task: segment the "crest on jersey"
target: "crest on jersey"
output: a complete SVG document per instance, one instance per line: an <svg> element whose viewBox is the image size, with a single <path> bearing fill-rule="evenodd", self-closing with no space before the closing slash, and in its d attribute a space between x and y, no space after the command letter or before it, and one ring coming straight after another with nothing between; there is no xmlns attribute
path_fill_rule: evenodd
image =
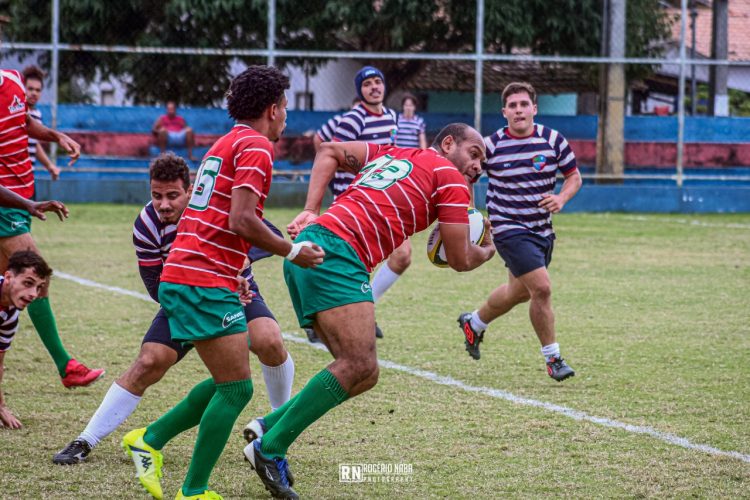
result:
<svg viewBox="0 0 750 500"><path fill-rule="evenodd" d="M382 190L386 189L398 181L407 177L413 169L412 163L406 160L393 158L391 155L383 155L367 165L362 170L359 178L354 181L352 185L365 186L373 189Z"/></svg>
<svg viewBox="0 0 750 500"><path fill-rule="evenodd" d="M543 155L537 155L533 157L532 161L533 167L536 171L540 171L545 167L547 163L547 158Z"/></svg>
<svg viewBox="0 0 750 500"><path fill-rule="evenodd" d="M25 105L24 104L18 96L19 95L14 95L14 96L13 100L11 104L8 108L11 114L20 112L24 110L25 109Z"/></svg>

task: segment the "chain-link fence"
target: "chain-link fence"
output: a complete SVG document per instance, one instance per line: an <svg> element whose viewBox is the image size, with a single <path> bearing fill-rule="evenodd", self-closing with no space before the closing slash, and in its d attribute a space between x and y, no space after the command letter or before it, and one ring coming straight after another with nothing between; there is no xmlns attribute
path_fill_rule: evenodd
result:
<svg viewBox="0 0 750 500"><path fill-rule="evenodd" d="M249 64L268 63L283 67L290 77L288 130L279 147L278 170L294 177L303 176L313 157L312 135L327 119L351 106L355 93L353 76L363 64L376 65L386 74L387 106L400 110L403 95L414 94L429 137L451 120L472 123L486 135L504 125L500 92L511 81L529 81L538 92L538 122L559 130L573 145L584 175L602 181L714 182L729 177L750 182L745 169L750 162L750 84L750 45L744 34L750 26L750 0L605 0L549 1L537 0L479 0L474 4L417 0L354 2L332 0L200 1L13 0L0 2L0 15L4 16L2 67L20 69L35 63L47 72L40 107L47 122L69 132L83 145L86 155L77 170L125 174L143 170L143 159L158 152L160 146L150 130L168 101L175 101L195 135L192 154L198 156L231 125L222 107L224 92L231 78Z"/></svg>

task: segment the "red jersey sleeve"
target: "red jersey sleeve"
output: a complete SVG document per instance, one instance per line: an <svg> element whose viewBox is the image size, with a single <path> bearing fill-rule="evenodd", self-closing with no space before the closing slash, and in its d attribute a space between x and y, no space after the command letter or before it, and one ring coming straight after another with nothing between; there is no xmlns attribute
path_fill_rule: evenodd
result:
<svg viewBox="0 0 750 500"><path fill-rule="evenodd" d="M469 189L464 178L455 167L446 165L435 167L435 190L433 194L433 198L437 211L437 220L442 223L465 224L469 224L468 214L468 210L470 203L470 196Z"/></svg>
<svg viewBox="0 0 750 500"><path fill-rule="evenodd" d="M254 192L263 200L267 194L266 186L272 175L273 161L273 150L271 144L267 141L250 140L244 140L239 142L235 153L235 175L232 189L243 188L248 188Z"/></svg>

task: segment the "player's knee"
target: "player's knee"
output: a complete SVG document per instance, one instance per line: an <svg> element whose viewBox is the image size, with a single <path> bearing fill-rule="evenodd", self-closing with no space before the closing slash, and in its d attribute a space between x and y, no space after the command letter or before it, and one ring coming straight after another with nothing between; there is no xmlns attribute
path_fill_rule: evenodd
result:
<svg viewBox="0 0 750 500"><path fill-rule="evenodd" d="M379 375L379 366L376 358L369 358L358 363L357 375L358 375L357 383L364 383L372 387L377 383Z"/></svg>
<svg viewBox="0 0 750 500"><path fill-rule="evenodd" d="M394 273L399 274L403 274L411 264L411 255L401 256L395 258L389 262L389 266Z"/></svg>
<svg viewBox="0 0 750 500"><path fill-rule="evenodd" d="M545 301L550 299L552 294L552 289L551 284L548 282L535 286L531 291L531 296L536 300L545 300Z"/></svg>
<svg viewBox="0 0 750 500"><path fill-rule="evenodd" d="M173 361L165 356L159 354L155 352L145 350L141 352L136 360L133 371L142 379L158 381L170 367Z"/></svg>

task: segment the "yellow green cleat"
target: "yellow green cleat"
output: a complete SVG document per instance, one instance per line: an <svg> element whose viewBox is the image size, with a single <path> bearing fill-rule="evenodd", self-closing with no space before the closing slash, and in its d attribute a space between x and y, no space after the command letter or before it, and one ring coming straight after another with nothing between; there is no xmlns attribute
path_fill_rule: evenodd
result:
<svg viewBox="0 0 750 500"><path fill-rule="evenodd" d="M214 491L207 490L200 494L189 496L184 496L181 489L180 489L176 497L176 500L223 500L223 497Z"/></svg>
<svg viewBox="0 0 750 500"><path fill-rule="evenodd" d="M122 441L122 446L129 456L133 459L136 469L136 476L147 491L154 498L158 500L163 500L163 492L160 483L162 472L163 457L161 453L144 442L143 437L147 428L139 428L131 431L125 435ZM191 497L189 498L211 498L211 497Z"/></svg>

